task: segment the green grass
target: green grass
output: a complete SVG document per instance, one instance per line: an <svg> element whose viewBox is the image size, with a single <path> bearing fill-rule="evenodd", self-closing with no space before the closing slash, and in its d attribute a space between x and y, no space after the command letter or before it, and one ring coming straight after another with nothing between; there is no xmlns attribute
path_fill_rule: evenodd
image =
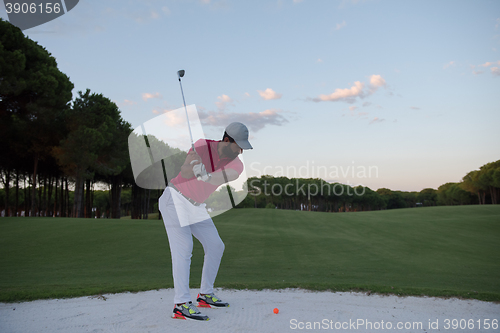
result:
<svg viewBox="0 0 500 333"><path fill-rule="evenodd" d="M287 211L267 209L237 209L218 216L214 220L226 248L215 287L246 289L283 288L291 287L318 290L356 290L407 295L454 296L500 302L500 206L479 206L437 207L353 213L326 213ZM156 289L173 287L169 247L163 223L159 220L115 220L48 218L1 218L0 226L0 301L13 301ZM195 241L191 271L191 287L198 287L200 282L203 254L202 246Z"/></svg>
<svg viewBox="0 0 500 333"><path fill-rule="evenodd" d="M158 220L159 216L159 213L149 213L148 216L148 220ZM123 216L119 219L130 220L131 218L131 216L129 215L127 216Z"/></svg>

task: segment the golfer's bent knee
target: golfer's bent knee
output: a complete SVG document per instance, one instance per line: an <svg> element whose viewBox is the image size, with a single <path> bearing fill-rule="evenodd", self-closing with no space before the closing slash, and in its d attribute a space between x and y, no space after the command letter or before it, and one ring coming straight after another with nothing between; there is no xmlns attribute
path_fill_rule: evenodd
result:
<svg viewBox="0 0 500 333"><path fill-rule="evenodd" d="M225 249L225 245L221 239L220 242L218 244L216 249L215 250L220 257L222 257L223 253Z"/></svg>

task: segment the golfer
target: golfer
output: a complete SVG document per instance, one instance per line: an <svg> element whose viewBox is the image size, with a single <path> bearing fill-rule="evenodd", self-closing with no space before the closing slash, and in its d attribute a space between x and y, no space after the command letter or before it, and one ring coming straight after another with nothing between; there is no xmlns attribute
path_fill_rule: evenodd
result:
<svg viewBox="0 0 500 333"><path fill-rule="evenodd" d="M172 318L182 319L209 320L208 316L203 315L192 303L189 286L190 267L193 245L193 236L199 240L203 247L205 255L202 273L201 286L197 299L197 307L222 308L230 306L214 295L213 290L214 284L224 249L224 244L219 236L218 232L203 203L220 185L238 178L244 167L238 156L245 149L253 149L248 140L248 129L243 123L235 122L227 126L221 141L200 139L195 144L195 152L191 149L188 154L179 174L171 180L159 200L159 208L161 212L170 245L175 296Z"/></svg>

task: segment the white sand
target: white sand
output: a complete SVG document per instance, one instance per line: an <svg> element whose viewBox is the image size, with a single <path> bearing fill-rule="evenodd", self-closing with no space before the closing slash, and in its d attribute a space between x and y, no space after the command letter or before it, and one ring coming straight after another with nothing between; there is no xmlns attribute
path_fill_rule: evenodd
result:
<svg viewBox="0 0 500 333"><path fill-rule="evenodd" d="M337 293L296 290L261 291L217 290L217 294L232 305L228 309L205 309L201 311L210 317L210 322L201 322L170 319L173 306L173 289L164 290L136 293L108 294L103 297L83 297L72 299L41 300L31 302L0 304L0 333L61 332L196 332L202 330L206 332L279 332L301 331L378 332L500 332L500 328L483 329L485 322L491 323L493 319L500 320L500 304L470 300L370 295L359 293L341 292ZM468 324L474 324L474 328L453 329L453 322L449 322L450 327L446 330L446 319L471 320ZM414 322L422 322L421 327L412 327ZM436 328L429 328L429 322L437 324ZM279 308L279 314L272 313L275 307ZM397 329L398 321L403 328ZM387 325L392 325L392 329L387 329ZM196 296L194 289L191 296Z"/></svg>

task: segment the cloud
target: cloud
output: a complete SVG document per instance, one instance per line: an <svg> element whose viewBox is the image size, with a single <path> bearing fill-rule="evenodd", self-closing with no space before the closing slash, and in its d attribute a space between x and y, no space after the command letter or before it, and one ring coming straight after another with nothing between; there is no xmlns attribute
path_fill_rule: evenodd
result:
<svg viewBox="0 0 500 333"><path fill-rule="evenodd" d="M278 109L270 109L256 113L252 112L248 113L226 113L222 111L211 111L207 112L203 111L198 111L200 120L204 126L211 126L224 128L229 124L236 121L244 123L250 130L256 132L264 128L265 126L270 125L281 126L289 122L285 117L281 115L282 111Z"/></svg>
<svg viewBox="0 0 500 333"><path fill-rule="evenodd" d="M479 66L483 67L487 67L498 64L499 65L500 65L500 61L495 61L497 62L487 62L483 64L479 65Z"/></svg>
<svg viewBox="0 0 500 333"><path fill-rule="evenodd" d="M368 118L366 116L370 113L366 112L353 112L358 108L354 106L350 106L352 107L349 107L350 112L349 113L350 116L353 117L364 119ZM347 114L343 114L344 117Z"/></svg>
<svg viewBox="0 0 500 333"><path fill-rule="evenodd" d="M371 93L374 93L378 88L387 86L386 85L386 83L385 79L381 78L383 77L379 75L372 75L370 78L370 89Z"/></svg>
<svg viewBox="0 0 500 333"><path fill-rule="evenodd" d="M376 117L370 121L369 125L382 122L386 120L384 119L380 119L377 117Z"/></svg>
<svg viewBox="0 0 500 333"><path fill-rule="evenodd" d="M323 63L323 60L319 58L318 58L316 62L319 63Z"/></svg>
<svg viewBox="0 0 500 333"><path fill-rule="evenodd" d="M146 101L149 99L157 98L162 99L162 95L159 93L157 92L153 94L149 93L144 93L142 94L142 98L145 102Z"/></svg>
<svg viewBox="0 0 500 333"><path fill-rule="evenodd" d="M118 105L117 106L121 107L125 106L129 106L137 104L137 102L125 99L123 102L116 102L114 103Z"/></svg>
<svg viewBox="0 0 500 333"><path fill-rule="evenodd" d="M373 104L370 102L364 102L362 105L362 107L367 107Z"/></svg>
<svg viewBox="0 0 500 333"><path fill-rule="evenodd" d="M349 88L342 89L338 88L331 94L322 94L315 98L310 99L315 102L330 101L343 101L351 104L355 102L357 97L358 98L362 99L370 95L375 93L380 87L385 87L387 84L385 80L381 75L371 75L369 78L369 84L367 85L359 81L354 82L354 84Z"/></svg>
<svg viewBox="0 0 500 333"><path fill-rule="evenodd" d="M335 28L333 29L336 31L340 30L341 29L346 26L346 22L344 21L341 23L337 23Z"/></svg>
<svg viewBox="0 0 500 333"><path fill-rule="evenodd" d="M447 69L448 67L453 66L456 64L455 61L450 61L450 62L444 65L443 68L443 69Z"/></svg>
<svg viewBox="0 0 500 333"><path fill-rule="evenodd" d="M470 65L470 66L473 71L471 72L475 75L483 74L485 72L481 70L473 70L477 67L480 67L487 68L491 66L493 66L495 67L491 67L490 70L491 74L496 77L497 76L499 76L498 70L499 72L499 67L494 66L494 65L500 65L500 60L498 61L490 62L486 62L482 64L476 66L474 65Z"/></svg>
<svg viewBox="0 0 500 333"><path fill-rule="evenodd" d="M165 115L161 118L166 126L170 127L178 127L181 125L187 124L187 120L185 114L182 112L171 112L169 111L174 111L170 109L164 109L160 111L156 110L152 110L154 114L158 114L162 113Z"/></svg>
<svg viewBox="0 0 500 333"><path fill-rule="evenodd" d="M420 107L417 107L411 106L410 109L419 110L420 110Z"/></svg>
<svg viewBox="0 0 500 333"><path fill-rule="evenodd" d="M354 103L356 97L364 98L365 94L363 90L365 85L357 80L352 87L343 89L338 88L332 93L328 95L324 94L318 95L320 96L311 100L316 102L327 101L345 101L349 103Z"/></svg>
<svg viewBox="0 0 500 333"><path fill-rule="evenodd" d="M264 91L258 91L259 95L265 100L270 100L279 99L283 96L281 95L283 94L277 93L270 88L268 88Z"/></svg>
<svg viewBox="0 0 500 333"><path fill-rule="evenodd" d="M217 98L219 101L215 103L219 110L224 111L227 105L233 105L234 107L234 101L227 95L223 94L223 95L217 97Z"/></svg>
<svg viewBox="0 0 500 333"><path fill-rule="evenodd" d="M488 62L485 63L477 66L485 67L488 67L492 65L494 63Z"/></svg>
<svg viewBox="0 0 500 333"><path fill-rule="evenodd" d="M151 11L151 18L155 19L159 18L159 14L155 11L153 11L155 10Z"/></svg>

